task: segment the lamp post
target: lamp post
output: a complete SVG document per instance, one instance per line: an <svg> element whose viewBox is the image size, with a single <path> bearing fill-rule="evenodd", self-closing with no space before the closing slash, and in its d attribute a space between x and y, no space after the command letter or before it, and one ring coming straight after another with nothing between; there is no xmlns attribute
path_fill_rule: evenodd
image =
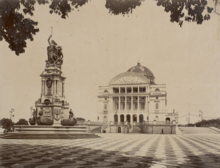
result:
<svg viewBox="0 0 220 168"><path fill-rule="evenodd" d="M31 105L30 109L31 111L30 115L30 119L32 117L32 113L33 107Z"/></svg>
<svg viewBox="0 0 220 168"><path fill-rule="evenodd" d="M199 110L199 116L202 122L203 118L203 111Z"/></svg>
<svg viewBox="0 0 220 168"><path fill-rule="evenodd" d="M10 118L12 121L12 123L14 119L14 115L13 112L14 114L14 109L11 109L10 114Z"/></svg>

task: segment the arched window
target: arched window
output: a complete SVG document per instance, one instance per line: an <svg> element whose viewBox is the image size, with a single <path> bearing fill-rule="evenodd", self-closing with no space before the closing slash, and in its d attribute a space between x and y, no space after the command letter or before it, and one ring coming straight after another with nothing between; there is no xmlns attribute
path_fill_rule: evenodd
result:
<svg viewBox="0 0 220 168"><path fill-rule="evenodd" d="M170 123L170 118L168 116L166 119L166 123L170 124L168 123Z"/></svg>
<svg viewBox="0 0 220 168"><path fill-rule="evenodd" d="M139 116L139 120L141 124L142 123L144 119L144 117L141 113Z"/></svg>
<svg viewBox="0 0 220 168"><path fill-rule="evenodd" d="M155 105L155 109L158 110L159 108L159 103L156 103Z"/></svg>
<svg viewBox="0 0 220 168"><path fill-rule="evenodd" d="M124 122L124 115L122 113L120 116L120 122Z"/></svg>
<svg viewBox="0 0 220 168"><path fill-rule="evenodd" d="M160 91L160 89L156 88L155 91Z"/></svg>
<svg viewBox="0 0 220 168"><path fill-rule="evenodd" d="M114 116L114 122L118 122L118 115L116 113Z"/></svg>

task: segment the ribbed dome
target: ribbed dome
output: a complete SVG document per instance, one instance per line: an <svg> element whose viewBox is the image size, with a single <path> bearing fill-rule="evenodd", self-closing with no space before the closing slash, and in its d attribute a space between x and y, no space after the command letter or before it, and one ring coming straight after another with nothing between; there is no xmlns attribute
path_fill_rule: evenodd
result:
<svg viewBox="0 0 220 168"><path fill-rule="evenodd" d="M147 68L143 66L142 67L140 63L137 64L137 65L129 69L127 72L133 72L140 73L146 77L151 80L152 83L154 83L154 80L155 78L152 72Z"/></svg>

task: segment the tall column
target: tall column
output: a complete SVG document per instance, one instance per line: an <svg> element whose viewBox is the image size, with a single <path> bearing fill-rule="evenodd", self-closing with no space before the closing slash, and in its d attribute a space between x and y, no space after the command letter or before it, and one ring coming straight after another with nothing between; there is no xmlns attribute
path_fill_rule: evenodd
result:
<svg viewBox="0 0 220 168"><path fill-rule="evenodd" d="M62 83L62 97L65 97L64 92L64 84L66 83Z"/></svg>
<svg viewBox="0 0 220 168"><path fill-rule="evenodd" d="M43 86L44 90L43 93L44 91L43 95L45 96L45 80L43 82Z"/></svg>
<svg viewBox="0 0 220 168"><path fill-rule="evenodd" d="M121 111L120 106L121 102L120 97L119 95L119 108L118 106L119 110L117 111Z"/></svg>
<svg viewBox="0 0 220 168"><path fill-rule="evenodd" d="M42 82L41 91L41 97L43 94L43 79L42 81L41 84Z"/></svg>
<svg viewBox="0 0 220 168"><path fill-rule="evenodd" d="M56 96L57 94L57 79L56 81Z"/></svg>
<svg viewBox="0 0 220 168"><path fill-rule="evenodd" d="M137 96L137 111L139 111L139 96Z"/></svg>
<svg viewBox="0 0 220 168"><path fill-rule="evenodd" d="M56 94L56 82L57 81L53 80L53 96L57 95Z"/></svg>

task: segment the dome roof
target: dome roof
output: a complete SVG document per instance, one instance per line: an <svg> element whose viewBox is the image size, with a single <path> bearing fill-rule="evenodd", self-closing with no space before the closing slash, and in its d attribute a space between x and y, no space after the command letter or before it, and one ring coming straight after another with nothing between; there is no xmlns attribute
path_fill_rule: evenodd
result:
<svg viewBox="0 0 220 168"><path fill-rule="evenodd" d="M155 77L154 76L152 72L147 68L143 66L142 67L140 63L137 64L137 65L129 69L127 72L133 72L140 73L146 77L152 81L150 82L154 82Z"/></svg>

